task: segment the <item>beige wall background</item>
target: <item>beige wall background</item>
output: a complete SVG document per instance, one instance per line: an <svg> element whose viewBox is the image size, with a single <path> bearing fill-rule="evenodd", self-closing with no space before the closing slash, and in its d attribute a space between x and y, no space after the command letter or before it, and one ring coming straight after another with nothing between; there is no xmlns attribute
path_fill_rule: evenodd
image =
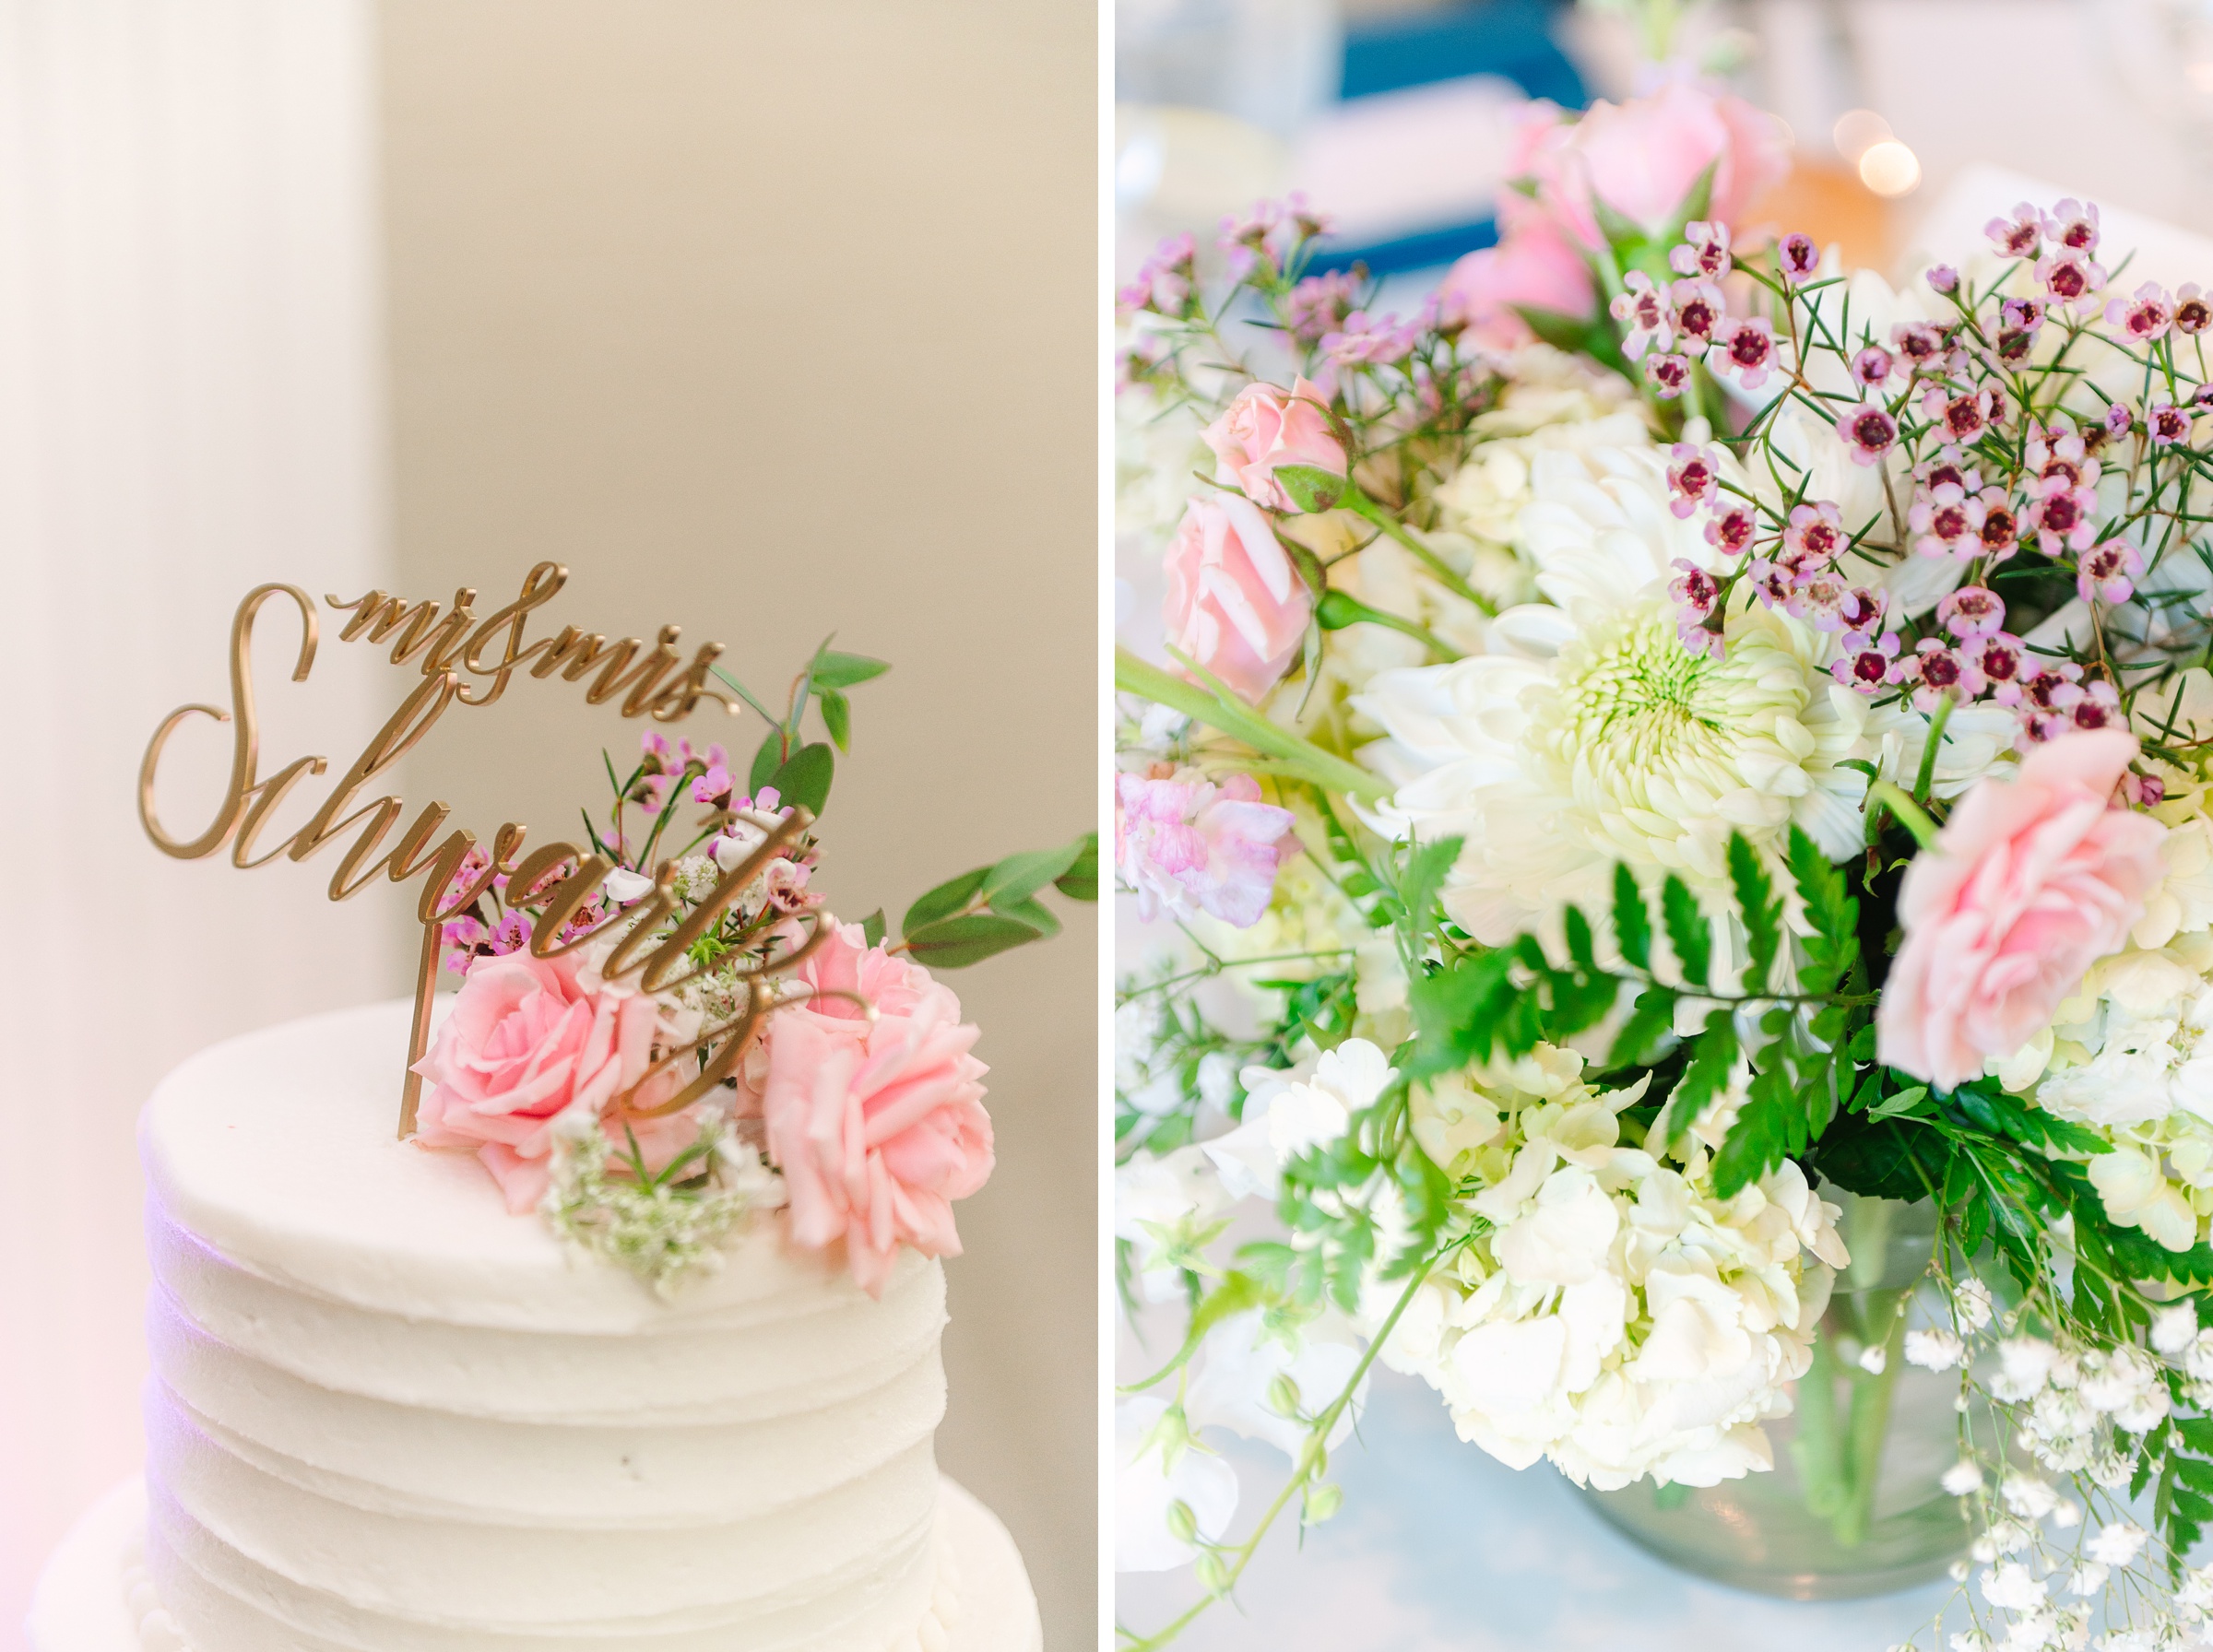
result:
<svg viewBox="0 0 2213 1652"><path fill-rule="evenodd" d="M572 581L548 616L612 634L648 635L665 620L729 645L726 662L759 693L777 695L824 634L895 667L855 692L855 749L830 800L823 886L841 913L893 912L934 881L1011 851L1065 840L1095 820L1095 13L1055 3L705 0L380 0L378 18L396 581L413 596L478 585L484 613L540 558L568 564ZM943 1464L1000 1512L1026 1552L1053 1648L1089 1645L1095 1618L1095 920L1078 908L1063 938L951 977L984 1035L1000 1169L959 1218L968 1255L953 1264ZM458 714L412 757L405 794L444 798L483 834L506 817L565 832L594 784L599 745L634 749L636 726L582 710L574 690L527 683L489 712ZM763 731L750 716L730 727L748 756Z"/></svg>

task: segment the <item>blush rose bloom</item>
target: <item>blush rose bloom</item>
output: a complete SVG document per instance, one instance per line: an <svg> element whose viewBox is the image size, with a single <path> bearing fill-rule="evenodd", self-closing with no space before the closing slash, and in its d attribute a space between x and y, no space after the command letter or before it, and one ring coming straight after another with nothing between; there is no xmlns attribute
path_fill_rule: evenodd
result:
<svg viewBox="0 0 2213 1652"><path fill-rule="evenodd" d="M1931 848L1915 856L1903 880L1898 909L1905 938L1885 984L1877 1013L1878 1059L1947 1091L1981 1074L1986 1060L2010 1056L2049 1023L2057 1005L2077 988L2089 964L2121 948L2161 874L2162 825L2148 816L2113 807L2112 797L2137 749L2133 738L2118 729L2069 734L2031 750L2012 780L1984 779L1970 792Z"/></svg>
<svg viewBox="0 0 2213 1652"><path fill-rule="evenodd" d="M1508 176L1534 182L1537 202L1569 237L1592 252L1603 244L1593 197L1648 230L1658 230L1681 214L1690 191L1710 164L1715 170L1706 218L1738 226L1762 196L1789 175L1789 143L1779 122L1741 99L1687 79L1675 79L1651 94L1619 105L1601 100L1572 122L1554 104L1539 101L1525 113L1509 159Z"/></svg>
<svg viewBox="0 0 2213 1652"><path fill-rule="evenodd" d="M1191 499L1166 557L1167 593L1163 613L1168 642L1240 694L1255 701L1274 684L1300 647L1312 608L1312 596L1275 537L1270 519L1248 499L1227 493Z"/></svg>
<svg viewBox="0 0 2213 1652"><path fill-rule="evenodd" d="M1534 335L1515 308L1522 305L1587 320L1595 310L1595 289L1590 269L1580 251L1543 211L1518 195L1501 204L1500 219L1506 230L1498 245L1471 253L1455 264L1439 288L1440 313L1466 326L1477 346L1500 351L1529 343Z"/></svg>
<svg viewBox="0 0 2213 1652"><path fill-rule="evenodd" d="M1140 919L1152 922L1164 910L1186 919L1202 911L1238 927L1250 927L1265 913L1279 865L1296 846L1284 844L1295 820L1289 810L1263 803L1253 777L1237 773L1216 786L1193 768L1162 779L1124 773L1116 777L1116 859L1123 881L1136 892Z"/></svg>
<svg viewBox="0 0 2213 1652"><path fill-rule="evenodd" d="M980 1190L993 1168L992 1132L979 1080L988 1069L969 1053L979 1029L961 1022L958 998L920 966L867 945L858 926L839 926L828 944L793 974L823 995L777 1010L768 1019L761 1103L769 1157L785 1177L791 1240L817 1250L843 1240L846 1265L860 1286L880 1298L903 1244L932 1257L961 1254L951 1202ZM832 992L857 992L874 1008L872 1021L860 1005Z"/></svg>
<svg viewBox="0 0 2213 1652"><path fill-rule="evenodd" d="M1322 394L1303 376L1296 376L1290 393L1267 384L1249 384L1201 434L1217 457L1216 481L1239 490L1254 503L1270 511L1298 512L1306 509L1286 490L1275 473L1281 466L1302 466L1323 472L1343 481L1349 470L1346 454L1330 424Z"/></svg>
<svg viewBox="0 0 2213 1652"><path fill-rule="evenodd" d="M471 1149L503 1189L511 1213L529 1212L546 1193L552 1121L574 1104L609 1115L612 1100L645 1077L657 1044L680 1044L690 1035L669 1020L659 1001L628 985L603 981L582 951L543 960L523 950L479 960L469 971L426 1056L412 1068L428 1081L419 1104L416 1140L432 1149ZM629 1121L650 1166L665 1164L694 1139L699 1126L690 1108L669 1116ZM642 1112L671 1098L685 1080L673 1068L652 1080L629 1104ZM619 1115L603 1123L611 1147L626 1145Z"/></svg>

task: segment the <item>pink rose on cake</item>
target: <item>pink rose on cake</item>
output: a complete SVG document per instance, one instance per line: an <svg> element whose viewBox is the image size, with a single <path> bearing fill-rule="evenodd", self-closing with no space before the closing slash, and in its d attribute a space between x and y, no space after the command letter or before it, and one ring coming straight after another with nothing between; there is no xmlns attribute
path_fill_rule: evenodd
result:
<svg viewBox="0 0 2213 1652"><path fill-rule="evenodd" d="M645 1078L659 1047L683 1043L688 1034L671 1022L663 1003L628 984L606 982L581 952L543 960L525 950L479 959L469 971L427 1056L412 1068L429 1082L419 1104L417 1139L428 1148L471 1149L500 1185L511 1212L524 1214L539 1203L550 1182L548 1160L554 1118L574 1104L601 1113L611 1147L626 1147L622 1118L610 1108L614 1099ZM664 1165L696 1137L699 1124L690 1109L666 1117L628 1120L650 1167ZM675 1094L684 1077L671 1068L630 1101L632 1111L646 1111Z"/></svg>
<svg viewBox="0 0 2213 1652"><path fill-rule="evenodd" d="M816 1250L843 1239L851 1274L870 1294L881 1296L903 1243L931 1257L960 1254L952 1202L980 1190L993 1167L991 1123L982 1104L984 1065L970 1054L979 1030L961 1021L957 997L917 963L866 944L859 926L846 925L790 977L816 996L777 1010L766 1024L760 1101L770 1159L785 1177L791 1240Z"/></svg>

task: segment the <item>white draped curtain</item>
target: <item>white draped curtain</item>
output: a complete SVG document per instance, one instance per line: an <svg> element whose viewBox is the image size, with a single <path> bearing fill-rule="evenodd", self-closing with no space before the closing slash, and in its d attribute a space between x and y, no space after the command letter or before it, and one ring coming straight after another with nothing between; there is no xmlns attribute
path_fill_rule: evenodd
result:
<svg viewBox="0 0 2213 1652"><path fill-rule="evenodd" d="M144 1273L133 1117L153 1081L192 1048L269 1021L403 989L392 916L373 897L336 909L320 893L328 866L236 871L222 858L181 864L154 851L135 818L135 771L148 734L168 709L190 700L226 703L225 628L239 596L264 580L354 595L380 580L384 551L370 18L363 0L0 0L0 1647L16 1647L32 1582L46 1551L87 1502L136 1468ZM373 727L388 689L328 641L308 684L286 680L296 630L281 604L264 623L265 768L313 749L341 768ZM179 736L162 801L176 823L196 832L221 781L228 734L206 726Z"/></svg>

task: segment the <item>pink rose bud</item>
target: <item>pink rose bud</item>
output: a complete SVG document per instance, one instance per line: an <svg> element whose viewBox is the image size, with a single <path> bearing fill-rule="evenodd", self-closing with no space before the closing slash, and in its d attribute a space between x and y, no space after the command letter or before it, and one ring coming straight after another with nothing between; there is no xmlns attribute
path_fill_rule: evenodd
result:
<svg viewBox="0 0 2213 1652"><path fill-rule="evenodd" d="M1348 469L1347 456L1331 426L1321 393L1301 375L1289 393L1267 384L1249 384L1202 434L1217 459L1216 481L1238 489L1254 503L1270 510L1308 512L1331 509L1344 491Z"/></svg>
<svg viewBox="0 0 2213 1652"><path fill-rule="evenodd" d="M1240 694L1257 701L1281 676L1301 645L1314 598L1274 535L1272 523L1250 501L1237 494L1219 493L1191 499L1165 560L1168 590L1163 613L1168 642Z"/></svg>
<svg viewBox="0 0 2213 1652"><path fill-rule="evenodd" d="M1906 873L1897 911L1905 937L1883 988L1877 1017L1878 1060L1947 1091L1982 1073L1986 1061L2010 1056L2051 1022L2057 1005L2077 989L2089 964L2119 950L2144 912L2146 896L2163 873L2160 847L2167 830L2155 820L2112 806L2113 797L2137 751L2136 739L2117 729L2064 735L2030 750L2013 779L1985 778L1968 793L1931 848L1917 856Z"/></svg>

